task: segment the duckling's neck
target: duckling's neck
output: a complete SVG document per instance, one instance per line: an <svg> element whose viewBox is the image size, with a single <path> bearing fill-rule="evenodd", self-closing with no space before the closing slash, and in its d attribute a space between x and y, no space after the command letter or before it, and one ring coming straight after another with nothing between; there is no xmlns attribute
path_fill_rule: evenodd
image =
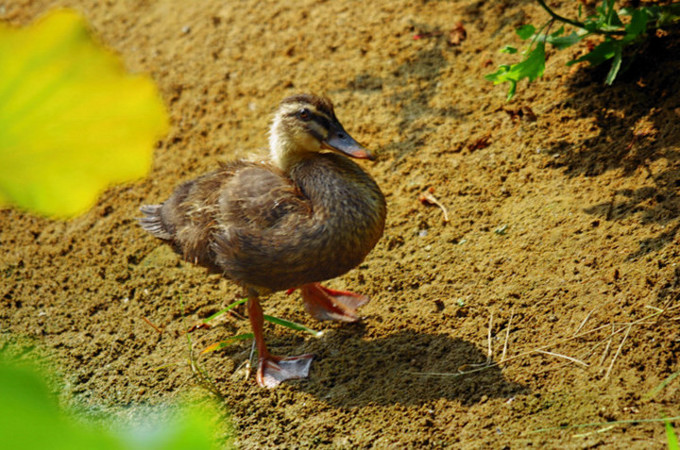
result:
<svg viewBox="0 0 680 450"><path fill-rule="evenodd" d="M297 145L285 139L281 139L279 135L273 134L270 137L270 157L273 164L285 173L289 173L290 169L304 159L306 152L301 152Z"/></svg>
<svg viewBox="0 0 680 450"><path fill-rule="evenodd" d="M385 203L383 195L374 180L355 163L344 156L333 153L318 153L303 159L290 170L289 175L293 181L312 204L316 218L324 222L324 226L329 228L338 227L344 232L347 226L366 231L370 234L380 228L381 235L385 212Z"/></svg>
<svg viewBox="0 0 680 450"><path fill-rule="evenodd" d="M283 126L281 117L277 115L274 119L270 129L269 140L270 156L271 162L285 173L288 173L291 165L290 163L291 155L295 154L296 147L290 139L286 139L285 135L281 131Z"/></svg>

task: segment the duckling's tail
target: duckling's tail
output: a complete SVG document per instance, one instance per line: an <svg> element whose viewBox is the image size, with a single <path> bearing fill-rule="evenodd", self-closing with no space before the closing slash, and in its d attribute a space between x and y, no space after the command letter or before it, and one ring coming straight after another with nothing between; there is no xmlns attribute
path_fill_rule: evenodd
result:
<svg viewBox="0 0 680 450"><path fill-rule="evenodd" d="M140 210L145 216L137 219L142 228L154 236L162 240L171 241L174 237L163 220L162 213L163 205L144 205L139 208Z"/></svg>

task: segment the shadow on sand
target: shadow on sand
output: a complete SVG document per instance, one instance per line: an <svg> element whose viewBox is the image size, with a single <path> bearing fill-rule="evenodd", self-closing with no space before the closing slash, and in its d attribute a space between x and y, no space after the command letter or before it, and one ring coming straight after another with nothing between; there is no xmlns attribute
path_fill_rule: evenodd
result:
<svg viewBox="0 0 680 450"><path fill-rule="evenodd" d="M595 68L585 68L577 72L569 86L571 97L556 107L575 110L577 118L594 118L594 134L579 140L548 143L548 152L559 156L547 167L560 168L568 175L594 177L611 170L620 170L624 177L631 176L643 170L649 182L646 186L635 189L621 189L608 194L600 203L583 208L586 212L606 220L624 220L632 216L639 217L642 224L656 223L673 225L657 235L641 240L639 249L627 256L632 259L657 251L674 241L680 228L676 221L680 213L680 198L676 195L680 184L680 129L676 126L680 118L680 79L677 75L680 70L680 37L673 36L663 39L653 39L634 60L629 70L619 75L613 86L602 85L608 69L607 63ZM649 164L660 159L668 161L664 169L652 171Z"/></svg>
<svg viewBox="0 0 680 450"><path fill-rule="evenodd" d="M307 341L311 344L306 350L316 354L309 380L298 383L301 389L332 405L340 407L357 407L371 404L384 405L397 403L407 405L419 404L438 399L456 399L466 405L477 403L484 398L508 398L520 393L529 392L526 387L506 379L498 366L465 375L456 375L461 368L466 371L486 362L486 353L468 341L441 334L426 334L408 330L399 332L384 338L374 339L362 337L363 325L356 324L331 331L321 340Z"/></svg>

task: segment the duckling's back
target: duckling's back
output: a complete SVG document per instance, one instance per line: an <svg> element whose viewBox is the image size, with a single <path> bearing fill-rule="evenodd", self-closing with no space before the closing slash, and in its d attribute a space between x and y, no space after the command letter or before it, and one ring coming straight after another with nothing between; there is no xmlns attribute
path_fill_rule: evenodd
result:
<svg viewBox="0 0 680 450"><path fill-rule="evenodd" d="M179 185L168 199L162 205L145 205L140 208L144 215L139 221L142 228L154 236L170 244L174 250L188 261L205 267L214 272L224 272L222 268L217 264L214 249L215 236L228 230L239 223L263 229L271 228L285 215L294 210L305 210L292 184L270 167L243 161L237 161L222 165L220 169Z"/></svg>

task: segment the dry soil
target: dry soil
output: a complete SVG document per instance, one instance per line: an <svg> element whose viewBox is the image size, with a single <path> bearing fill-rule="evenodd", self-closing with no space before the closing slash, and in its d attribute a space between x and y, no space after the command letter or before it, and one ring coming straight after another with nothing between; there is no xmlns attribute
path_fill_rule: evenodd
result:
<svg viewBox="0 0 680 450"><path fill-rule="evenodd" d="M521 45L512 30L523 23L542 23L548 16L532 1L330 1L14 0L0 4L0 19L22 26L54 7L71 7L83 12L102 41L120 54L128 71L149 73L156 81L171 114L171 132L159 142L149 178L108 190L89 213L67 222L52 221L13 210L0 211L0 329L4 343L28 337L48 348L65 378L69 397L78 404L115 411L168 402L201 385L216 391L233 422L239 448L521 448L526 446L664 448L666 440L662 424L645 422L558 429L554 427L678 416L680 395L678 380L653 395L646 395L678 369L680 302L680 126L680 47L677 41L657 39L633 68L611 87L604 87L605 69L563 65L584 50L550 51L545 77L530 85L521 82L515 101L505 102L505 87L495 87L482 76L517 57L497 52L506 44ZM206 355L198 354L209 345L250 330L247 319L238 314L220 316L210 328L191 332L194 359L209 379L196 375L189 366L186 330L239 297L237 286L182 261L136 225L139 204L162 202L178 183L215 168L218 162L263 152L272 111L283 97L300 91L328 94L348 131L378 155L378 162L363 163L387 195L389 214L384 237L362 266L328 285L370 294L361 324L319 323L305 314L298 296L275 295L263 302L266 313L293 320L325 332L320 339L269 324L265 330L271 349L283 354L316 353L309 380L289 382L274 390L260 389L245 369L252 347L245 341ZM442 209L418 200L427 189L447 208L450 221L445 224ZM563 1L558 10L572 14L573 3Z"/></svg>

